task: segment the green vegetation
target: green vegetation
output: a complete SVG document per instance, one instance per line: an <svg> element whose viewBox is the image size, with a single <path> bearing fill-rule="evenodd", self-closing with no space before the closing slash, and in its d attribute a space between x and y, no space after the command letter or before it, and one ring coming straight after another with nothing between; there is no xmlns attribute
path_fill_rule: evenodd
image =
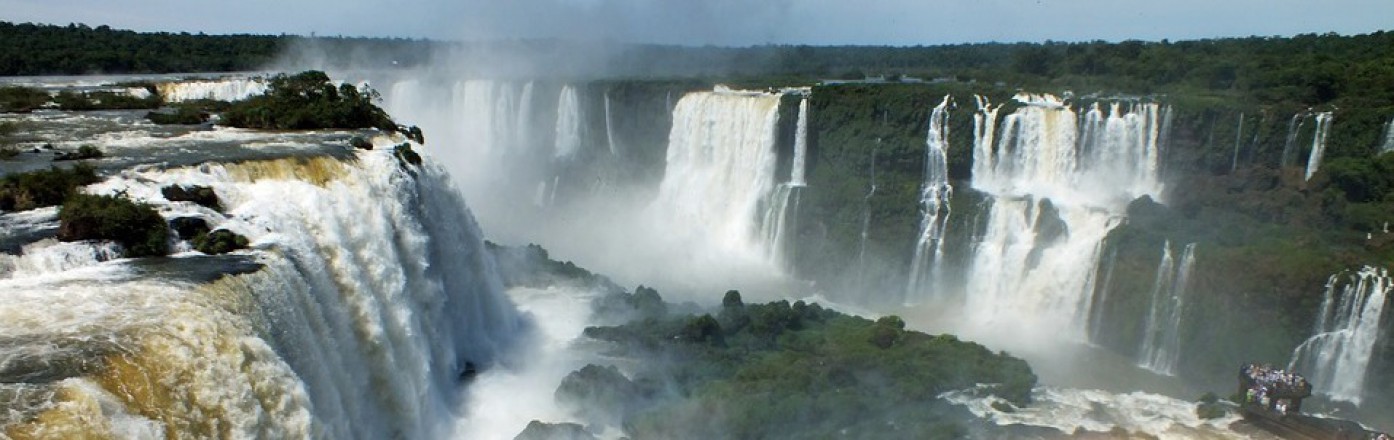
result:
<svg viewBox="0 0 1394 440"><path fill-rule="evenodd" d="M1019 406L1028 404L1036 378L1024 361L948 335L933 336L904 329L904 322L893 315L873 321L826 310L816 304L781 301L759 305L744 305L738 292L730 291L715 314L650 316L620 326L587 328L585 336L615 343L615 354L648 360L629 379L613 367L590 365L567 377L557 391L558 400L574 403L592 422L622 421L627 435L637 438L728 438L815 437L836 431L852 438L957 438L965 432L963 413L937 397L942 393L992 383L982 391L1005 398ZM621 304L624 300L599 300Z"/></svg>
<svg viewBox="0 0 1394 440"><path fill-rule="evenodd" d="M545 288L558 283L568 283L583 286L593 287L602 291L617 293L624 291L607 278L590 272L569 261L564 262L551 260L547 251L539 245L531 244L524 246L504 246L485 240L485 247L493 256L498 266L498 271L505 285L511 287L519 286L526 287ZM662 302L654 291L654 299L660 306Z"/></svg>
<svg viewBox="0 0 1394 440"><path fill-rule="evenodd" d="M195 236L191 241L192 246L200 252L211 255L216 255L223 254L237 250L244 249L248 246L249 242L247 238L243 236L224 229L218 229L208 233Z"/></svg>
<svg viewBox="0 0 1394 440"><path fill-rule="evenodd" d="M23 211L43 207L59 205L66 199L76 193L78 188L100 181L92 167L84 164L78 164L70 168L61 168L55 167L45 170L5 175L0 181L0 210L9 211Z"/></svg>
<svg viewBox="0 0 1394 440"><path fill-rule="evenodd" d="M221 124L235 127L279 130L376 128L384 131L395 132L400 129L382 109L373 104L378 95L370 90L365 92L350 84L344 84L336 87L325 73L318 71L308 71L293 75L278 75L270 79L268 93L233 104L222 116Z"/></svg>
<svg viewBox="0 0 1394 440"><path fill-rule="evenodd" d="M139 98L123 93L98 91L94 92L62 91L53 99L60 109L70 111L108 110L131 109L151 109L158 108L161 104L161 100L157 94L144 98Z"/></svg>
<svg viewBox="0 0 1394 440"><path fill-rule="evenodd" d="M1224 417L1228 414L1225 404L1221 403L1217 395L1211 392L1207 392L1200 398L1196 408L1197 416L1202 419L1216 419Z"/></svg>
<svg viewBox="0 0 1394 440"><path fill-rule="evenodd" d="M28 112L36 109L49 102L51 98L49 94L42 90L34 88L17 86L0 86L0 113L9 112Z"/></svg>
<svg viewBox="0 0 1394 440"><path fill-rule="evenodd" d="M19 150L13 146L11 137L19 130L19 124L14 122L4 121L0 123L0 160L8 160L14 158L19 154Z"/></svg>
<svg viewBox="0 0 1394 440"><path fill-rule="evenodd" d="M60 225L57 239L64 241L93 240L112 240L121 244L125 250L124 257L158 256L167 254L168 228L165 221L153 207L118 196L79 194L70 195L64 202L59 214Z"/></svg>
<svg viewBox="0 0 1394 440"><path fill-rule="evenodd" d="M171 113L151 111L146 114L146 118L154 124L163 125L194 125L203 123L208 121L210 116L209 113L189 107L178 107Z"/></svg>
<svg viewBox="0 0 1394 440"><path fill-rule="evenodd" d="M54 158L55 161L60 161L81 160L101 158L105 155L99 148L91 145L81 145L76 152L64 152L56 154Z"/></svg>

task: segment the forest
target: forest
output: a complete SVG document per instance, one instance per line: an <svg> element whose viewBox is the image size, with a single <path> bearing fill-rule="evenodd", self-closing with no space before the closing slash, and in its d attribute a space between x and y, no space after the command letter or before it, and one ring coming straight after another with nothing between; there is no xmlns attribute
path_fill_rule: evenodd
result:
<svg viewBox="0 0 1394 440"><path fill-rule="evenodd" d="M875 76L894 81L981 81L1026 87L1121 91L1137 94L1178 94L1235 100L1240 103L1320 105L1329 104L1357 107L1394 106L1394 33L1378 32L1363 35L1305 34L1289 37L1255 37L1176 41L989 43L905 47L768 45L736 48L627 44L612 53L608 64L623 75L635 77L669 76L772 77L785 80L854 79ZM329 60L348 60L381 66L410 67L431 62L436 49L467 51L502 47L523 52L554 53L578 42L550 41L449 42L388 38L310 37L291 35L212 35L181 33L143 33L82 24L54 25L0 22L0 75L104 74L244 71L264 68L285 50L297 44L310 42Z"/></svg>

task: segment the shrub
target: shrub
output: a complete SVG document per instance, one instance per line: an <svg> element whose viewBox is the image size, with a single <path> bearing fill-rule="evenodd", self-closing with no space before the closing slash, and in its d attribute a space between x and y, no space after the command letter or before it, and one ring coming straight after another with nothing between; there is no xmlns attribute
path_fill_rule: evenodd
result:
<svg viewBox="0 0 1394 440"><path fill-rule="evenodd" d="M345 84L336 87L325 73L320 71L307 71L293 75L278 75L270 79L268 93L233 104L222 116L222 124L235 127L261 129L350 129L375 128L385 131L394 132L402 130L387 114L384 110L374 104L379 95L371 90L361 91L353 85Z"/></svg>
<svg viewBox="0 0 1394 440"><path fill-rule="evenodd" d="M208 121L210 117L209 113L194 107L182 106L176 108L173 113L168 113L152 111L146 114L146 118L155 124L162 125L194 125L203 123Z"/></svg>
<svg viewBox="0 0 1394 440"><path fill-rule="evenodd" d="M42 106L50 101L50 97L48 93L42 90L28 87L12 86L0 87L0 112L29 112Z"/></svg>
<svg viewBox="0 0 1394 440"><path fill-rule="evenodd" d="M125 249L125 257L159 256L167 253L168 228L163 218L150 205L137 203L123 197L102 195L73 194L65 200L59 214L60 225L57 238L62 241L93 240L111 240L120 243Z"/></svg>
<svg viewBox="0 0 1394 440"><path fill-rule="evenodd" d="M0 182L0 210L11 211L21 211L60 204L68 197L76 192L77 188L100 181L95 173L95 169L85 164L79 164L70 168L53 167L48 170L44 170L6 175Z"/></svg>
<svg viewBox="0 0 1394 440"><path fill-rule="evenodd" d="M104 155L100 149L91 145L83 145L75 152L68 152L58 153L54 158L55 161L61 161L80 160L100 158L104 156Z"/></svg>
<svg viewBox="0 0 1394 440"><path fill-rule="evenodd" d="M214 255L223 254L236 250L246 248L249 243L248 238L224 229L218 229L206 234L201 235L194 238L191 243L195 249L206 254Z"/></svg>

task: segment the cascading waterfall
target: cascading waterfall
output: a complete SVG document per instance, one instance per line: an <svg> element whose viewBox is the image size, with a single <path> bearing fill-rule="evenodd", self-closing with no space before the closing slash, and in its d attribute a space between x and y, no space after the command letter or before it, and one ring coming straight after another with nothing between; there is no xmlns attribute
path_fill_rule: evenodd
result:
<svg viewBox="0 0 1394 440"><path fill-rule="evenodd" d="M1302 128L1305 123L1305 118L1309 115L1305 112L1295 114L1290 121L1280 162L1281 167L1292 166L1295 162L1297 137Z"/></svg>
<svg viewBox="0 0 1394 440"><path fill-rule="evenodd" d="M579 151L582 143L582 123L579 100L575 88L569 85L564 87L558 99L558 115L556 120L554 158L571 158Z"/></svg>
<svg viewBox="0 0 1394 440"><path fill-rule="evenodd" d="M783 264L786 241L786 232L791 228L790 221L798 211L802 190L806 186L805 174L807 147L807 124L808 100L806 96L800 102L796 125L793 156L791 163L790 180L777 186L766 208L761 227L764 240L770 252L772 261Z"/></svg>
<svg viewBox="0 0 1394 440"><path fill-rule="evenodd" d="M1195 261L1195 243L1186 244L1178 266L1173 259L1170 241L1164 244L1162 258L1158 266L1151 297L1149 312L1144 327L1144 337L1138 355L1138 365L1159 374L1175 375L1180 355L1180 327L1186 304L1186 292L1188 288L1190 275Z"/></svg>
<svg viewBox="0 0 1394 440"><path fill-rule="evenodd" d="M520 328L520 319L504 293L477 226L442 170L431 164L408 171L387 149L360 152L356 161L321 158L201 165L194 168L129 170L87 189L90 193L121 194L156 205L166 217L195 216L250 238L253 248L237 256L176 255L172 262L220 261L246 257L263 268L203 285L143 273L119 260L58 272L0 280L4 335L30 335L43 345L59 342L99 365L57 385L66 389L48 411L75 411L67 401L89 399L104 402L97 414L66 418L59 414L35 419L43 432L108 436L128 432L142 438L177 433L182 437L280 438L438 438L448 433L461 405L459 375L468 363L489 366ZM227 216L189 203L165 201L159 188L172 184L209 186L219 194ZM49 302L65 297L94 308L75 322ZM35 360L45 365L75 354L41 351ZM64 426L68 419L82 426Z"/></svg>
<svg viewBox="0 0 1394 440"><path fill-rule="evenodd" d="M1075 111L1056 97L1019 94L1016 99L1025 105L996 123L999 107L980 97L975 122L973 187L991 197L984 236L975 246L968 279L966 304L968 319L987 327L1033 320L1045 328L1059 329L1066 337L1084 338L1103 238L1122 221L1128 202L1145 194L1157 200L1163 189L1158 177L1161 126L1158 119L1169 113L1158 104L1141 102L1093 104L1080 121Z"/></svg>
<svg viewBox="0 0 1394 440"><path fill-rule="evenodd" d="M1295 349L1287 369L1306 372L1315 392L1335 399L1360 405L1371 359L1381 332L1380 326L1390 291L1394 285L1385 269L1367 266L1352 274L1334 274L1328 280L1323 301L1318 313L1314 334Z"/></svg>
<svg viewBox="0 0 1394 440"><path fill-rule="evenodd" d="M925 178L922 184L920 201L921 219L918 238L912 259L910 276L906 294L906 303L913 303L927 295L941 295L941 289L932 284L940 278L943 256L943 244L949 217L951 213L950 205L953 189L949 182L947 151L949 146L948 111L952 103L951 96L947 95L931 112L926 142Z"/></svg>
<svg viewBox="0 0 1394 440"><path fill-rule="evenodd" d="M1394 150L1394 118L1390 118L1392 119L1386 124L1383 142L1377 150L1377 154L1383 154Z"/></svg>
<svg viewBox="0 0 1394 440"><path fill-rule="evenodd" d="M1326 146L1328 136L1333 115L1333 112L1322 112L1315 115L1315 129L1311 148L1305 174L1305 179L1310 180L1313 175L1319 170Z"/></svg>
<svg viewBox="0 0 1394 440"><path fill-rule="evenodd" d="M794 154L792 159L790 184L794 186L801 187L806 185L806 166L809 100L806 96L800 102L794 142Z"/></svg>
<svg viewBox="0 0 1394 440"><path fill-rule="evenodd" d="M1236 130L1234 148L1232 156L1231 173L1233 173L1237 170L1237 166L1242 139L1244 124L1244 114L1240 113L1238 120L1238 126Z"/></svg>
<svg viewBox="0 0 1394 440"><path fill-rule="evenodd" d="M1102 261L1105 266L1104 277L1101 283L1096 285L1099 291L1091 309L1091 316L1089 324L1089 341L1098 341L1104 329L1104 320L1106 316L1106 306L1110 298L1112 282L1117 259L1118 248L1115 247L1110 250L1109 256Z"/></svg>
<svg viewBox="0 0 1394 440"><path fill-rule="evenodd" d="M611 112L611 102L608 90L604 93L604 110L606 137L609 151L611 155L620 155L618 146L615 133L613 127Z"/></svg>
<svg viewBox="0 0 1394 440"><path fill-rule="evenodd" d="M775 148L780 94L734 91L719 87L714 91L689 93L681 98L674 109L664 176L656 198L649 207L650 213L668 224L676 231L702 231L700 240L729 255L742 255L754 261L768 261L774 246L761 236L767 225L773 226L779 219L769 217L769 209L761 211L762 203L770 203L776 185L775 178L777 158Z"/></svg>
<svg viewBox="0 0 1394 440"><path fill-rule="evenodd" d="M188 81L161 83L156 85L156 89L161 97L165 102L172 103L199 100L237 101L263 94L268 90L268 85L265 81L255 78L228 78L228 79L205 81Z"/></svg>
<svg viewBox="0 0 1394 440"><path fill-rule="evenodd" d="M858 281L859 285L865 285L866 253L866 244L869 237L870 223L871 219L870 214L871 199L875 194L877 190L876 175L876 158L879 147L879 138L878 140L878 149L873 149L871 153L869 164L869 170L868 191L863 198L862 205L861 228L859 236L858 269Z"/></svg>

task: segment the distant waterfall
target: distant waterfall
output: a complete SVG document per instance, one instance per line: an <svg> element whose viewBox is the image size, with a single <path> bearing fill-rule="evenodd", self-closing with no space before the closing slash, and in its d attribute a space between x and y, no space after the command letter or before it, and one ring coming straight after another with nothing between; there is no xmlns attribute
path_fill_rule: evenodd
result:
<svg viewBox="0 0 1394 440"><path fill-rule="evenodd" d="M604 113L607 144L611 155L619 155L619 150L613 126L613 122L611 112L611 102L609 93L607 89L603 97L604 105Z"/></svg>
<svg viewBox="0 0 1394 440"><path fill-rule="evenodd" d="M1305 123L1305 119L1308 114L1304 112L1295 114L1290 121L1280 162L1281 167L1291 166L1295 163L1297 152L1297 137L1302 128Z"/></svg>
<svg viewBox="0 0 1394 440"><path fill-rule="evenodd" d="M805 98L801 99L798 111L798 119L796 123L796 130L794 142L794 154L792 159L790 184L794 186L806 186L806 166L809 100L806 96Z"/></svg>
<svg viewBox="0 0 1394 440"><path fill-rule="evenodd" d="M1394 286L1386 270L1382 268L1366 267L1353 274L1336 274L1329 278L1313 335L1295 349L1287 369L1307 372L1315 392L1337 400L1360 404L1370 362L1380 335L1380 326L1390 291Z"/></svg>
<svg viewBox="0 0 1394 440"><path fill-rule="evenodd" d="M1151 296L1150 308L1144 328L1144 337L1138 355L1138 365L1159 374L1174 375L1180 354L1180 327L1185 308L1190 275L1195 261L1194 253L1196 244L1192 243L1185 245L1178 267L1173 258L1170 241L1164 243L1162 259L1158 266Z"/></svg>
<svg viewBox="0 0 1394 440"><path fill-rule="evenodd" d="M772 260L783 264L785 248L788 244L786 235L791 227L790 223L798 211L802 191L806 185L805 176L807 141L808 98L804 97L800 102L796 124L793 155L789 181L778 185L766 206L766 212L762 218L761 233Z"/></svg>
<svg viewBox="0 0 1394 440"><path fill-rule="evenodd" d="M554 156L558 158L569 158L574 156L580 149L582 142L582 123L579 99L575 88L569 85L564 87L558 99L558 113L555 131L556 135L555 140Z"/></svg>
<svg viewBox="0 0 1394 440"><path fill-rule="evenodd" d="M165 102L174 103L197 100L237 101L266 93L268 89L267 82L259 78L227 78L229 79L169 82L157 84L156 88L160 96Z"/></svg>
<svg viewBox="0 0 1394 440"><path fill-rule="evenodd" d="M1094 104L1081 116L1056 97L1020 94L1016 99L1025 105L996 123L999 108L979 97L979 113L975 118L975 137L973 187L991 197L984 237L976 244L968 278L966 307L969 318L984 326L1029 320L1042 322L1068 336L1084 339L1103 238L1122 221L1128 202L1145 194L1157 199L1163 188L1158 176L1160 142L1166 109L1155 103L1120 103Z"/></svg>
<svg viewBox="0 0 1394 440"><path fill-rule="evenodd" d="M1326 146L1333 114L1332 112L1322 112L1315 115L1315 123L1316 125L1311 148L1305 174L1305 179L1310 180L1313 175L1318 171L1321 164Z"/></svg>
<svg viewBox="0 0 1394 440"><path fill-rule="evenodd" d="M756 260L767 260L773 249L760 233L779 219L770 217L770 209L761 210L762 204L770 202L776 187L777 152L775 147L781 94L733 91L719 88L715 91L689 93L681 98L674 109L665 172L656 198L649 208L651 213L672 223L674 231L701 236L702 241L719 249Z"/></svg>
<svg viewBox="0 0 1394 440"><path fill-rule="evenodd" d="M1244 124L1244 114L1240 113L1238 120L1238 125L1236 129L1234 147L1232 157L1231 168L1230 172L1233 173L1237 170L1237 166L1239 155L1240 147L1242 143Z"/></svg>
<svg viewBox="0 0 1394 440"><path fill-rule="evenodd" d="M1386 124L1383 142L1377 150L1376 154L1383 154L1394 150L1394 118L1390 118L1392 119Z"/></svg>
<svg viewBox="0 0 1394 440"><path fill-rule="evenodd" d="M943 256L943 243L951 210L950 205L953 189L949 182L947 151L949 147L948 111L952 103L951 96L946 95L932 111L929 120L926 147L924 180L921 186L920 208L921 214L919 234L912 260L910 277L906 294L906 303L914 303L927 294L942 295L938 288L931 284L939 279Z"/></svg>

